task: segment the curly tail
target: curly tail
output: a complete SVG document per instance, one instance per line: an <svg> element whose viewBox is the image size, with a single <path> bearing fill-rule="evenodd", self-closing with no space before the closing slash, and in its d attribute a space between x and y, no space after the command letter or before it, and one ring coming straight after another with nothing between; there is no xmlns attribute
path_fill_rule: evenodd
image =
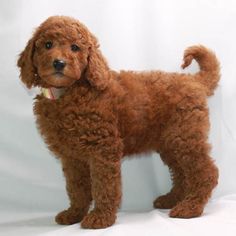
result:
<svg viewBox="0 0 236 236"><path fill-rule="evenodd" d="M215 55L212 51L201 45L197 46L194 46L190 47L185 50L184 55L182 67L183 69L190 65L193 59L195 59L198 63L200 67L200 71L193 77L198 81L206 88L207 94L209 96L213 94L215 89L216 89L218 82L220 78L220 68L219 63Z"/></svg>

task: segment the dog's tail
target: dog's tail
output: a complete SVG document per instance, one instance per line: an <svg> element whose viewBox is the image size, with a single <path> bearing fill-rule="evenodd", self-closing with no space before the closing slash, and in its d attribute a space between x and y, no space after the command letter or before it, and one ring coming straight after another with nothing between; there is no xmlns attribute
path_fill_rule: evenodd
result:
<svg viewBox="0 0 236 236"><path fill-rule="evenodd" d="M220 68L219 63L214 53L210 50L201 45L197 46L194 46L190 47L185 50L184 55L182 67L183 69L190 65L193 59L195 59L198 63L200 67L200 71L193 77L198 81L206 88L207 94L209 96L213 94L216 87L220 78Z"/></svg>

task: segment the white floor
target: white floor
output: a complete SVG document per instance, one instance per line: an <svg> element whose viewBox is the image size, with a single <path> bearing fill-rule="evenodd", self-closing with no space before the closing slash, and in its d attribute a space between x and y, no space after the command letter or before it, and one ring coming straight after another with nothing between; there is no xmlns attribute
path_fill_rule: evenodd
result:
<svg viewBox="0 0 236 236"><path fill-rule="evenodd" d="M216 236L236 236L236 194L234 195L230 195L214 200L210 201L202 217L190 219L174 219L168 217L168 210L153 210L149 212L141 213L137 213L119 212L116 224L106 229L96 230L89 230L81 229L79 224L68 226L60 226L55 224L54 219L54 213L47 213L31 214L27 213L23 214L17 213L0 213L1 222L0 227L0 236L29 236L33 235L48 236L77 236L81 235L85 236L106 236L110 235L115 236L133 236L131 235L140 236L150 236L154 235L169 236L177 235L186 236L196 236L209 234Z"/></svg>
<svg viewBox="0 0 236 236"><path fill-rule="evenodd" d="M56 213L40 213L18 212L6 212L2 211L0 214L1 223L0 224L0 235L3 236L31 236L53 231L63 228L63 226L61 226L57 225L54 221L54 214Z"/></svg>

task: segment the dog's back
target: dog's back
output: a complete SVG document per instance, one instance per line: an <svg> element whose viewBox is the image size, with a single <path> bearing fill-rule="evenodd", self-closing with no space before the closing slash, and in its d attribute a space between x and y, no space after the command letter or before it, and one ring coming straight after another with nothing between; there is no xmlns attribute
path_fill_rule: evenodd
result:
<svg viewBox="0 0 236 236"><path fill-rule="evenodd" d="M115 99L119 123L119 130L124 143L124 155L149 151L154 150L159 150L159 140L163 127L167 126L173 114L182 109L192 109L197 106L207 108L206 97L212 94L219 80L219 65L214 53L202 46L189 47L185 52L183 68L189 65L194 57L200 63L200 70L197 74L171 73L160 71L134 72L136 71L122 71L114 76L113 87L116 87L115 92L117 95Z"/></svg>

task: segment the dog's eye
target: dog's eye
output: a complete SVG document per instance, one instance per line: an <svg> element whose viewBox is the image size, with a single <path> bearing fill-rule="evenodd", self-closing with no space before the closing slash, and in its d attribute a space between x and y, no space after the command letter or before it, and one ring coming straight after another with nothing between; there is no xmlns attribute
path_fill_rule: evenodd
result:
<svg viewBox="0 0 236 236"><path fill-rule="evenodd" d="M75 44L72 44L71 46L71 50L75 52L82 50L80 48L80 47Z"/></svg>
<svg viewBox="0 0 236 236"><path fill-rule="evenodd" d="M45 48L47 49L51 49L53 44L51 41L47 41L45 44Z"/></svg>

